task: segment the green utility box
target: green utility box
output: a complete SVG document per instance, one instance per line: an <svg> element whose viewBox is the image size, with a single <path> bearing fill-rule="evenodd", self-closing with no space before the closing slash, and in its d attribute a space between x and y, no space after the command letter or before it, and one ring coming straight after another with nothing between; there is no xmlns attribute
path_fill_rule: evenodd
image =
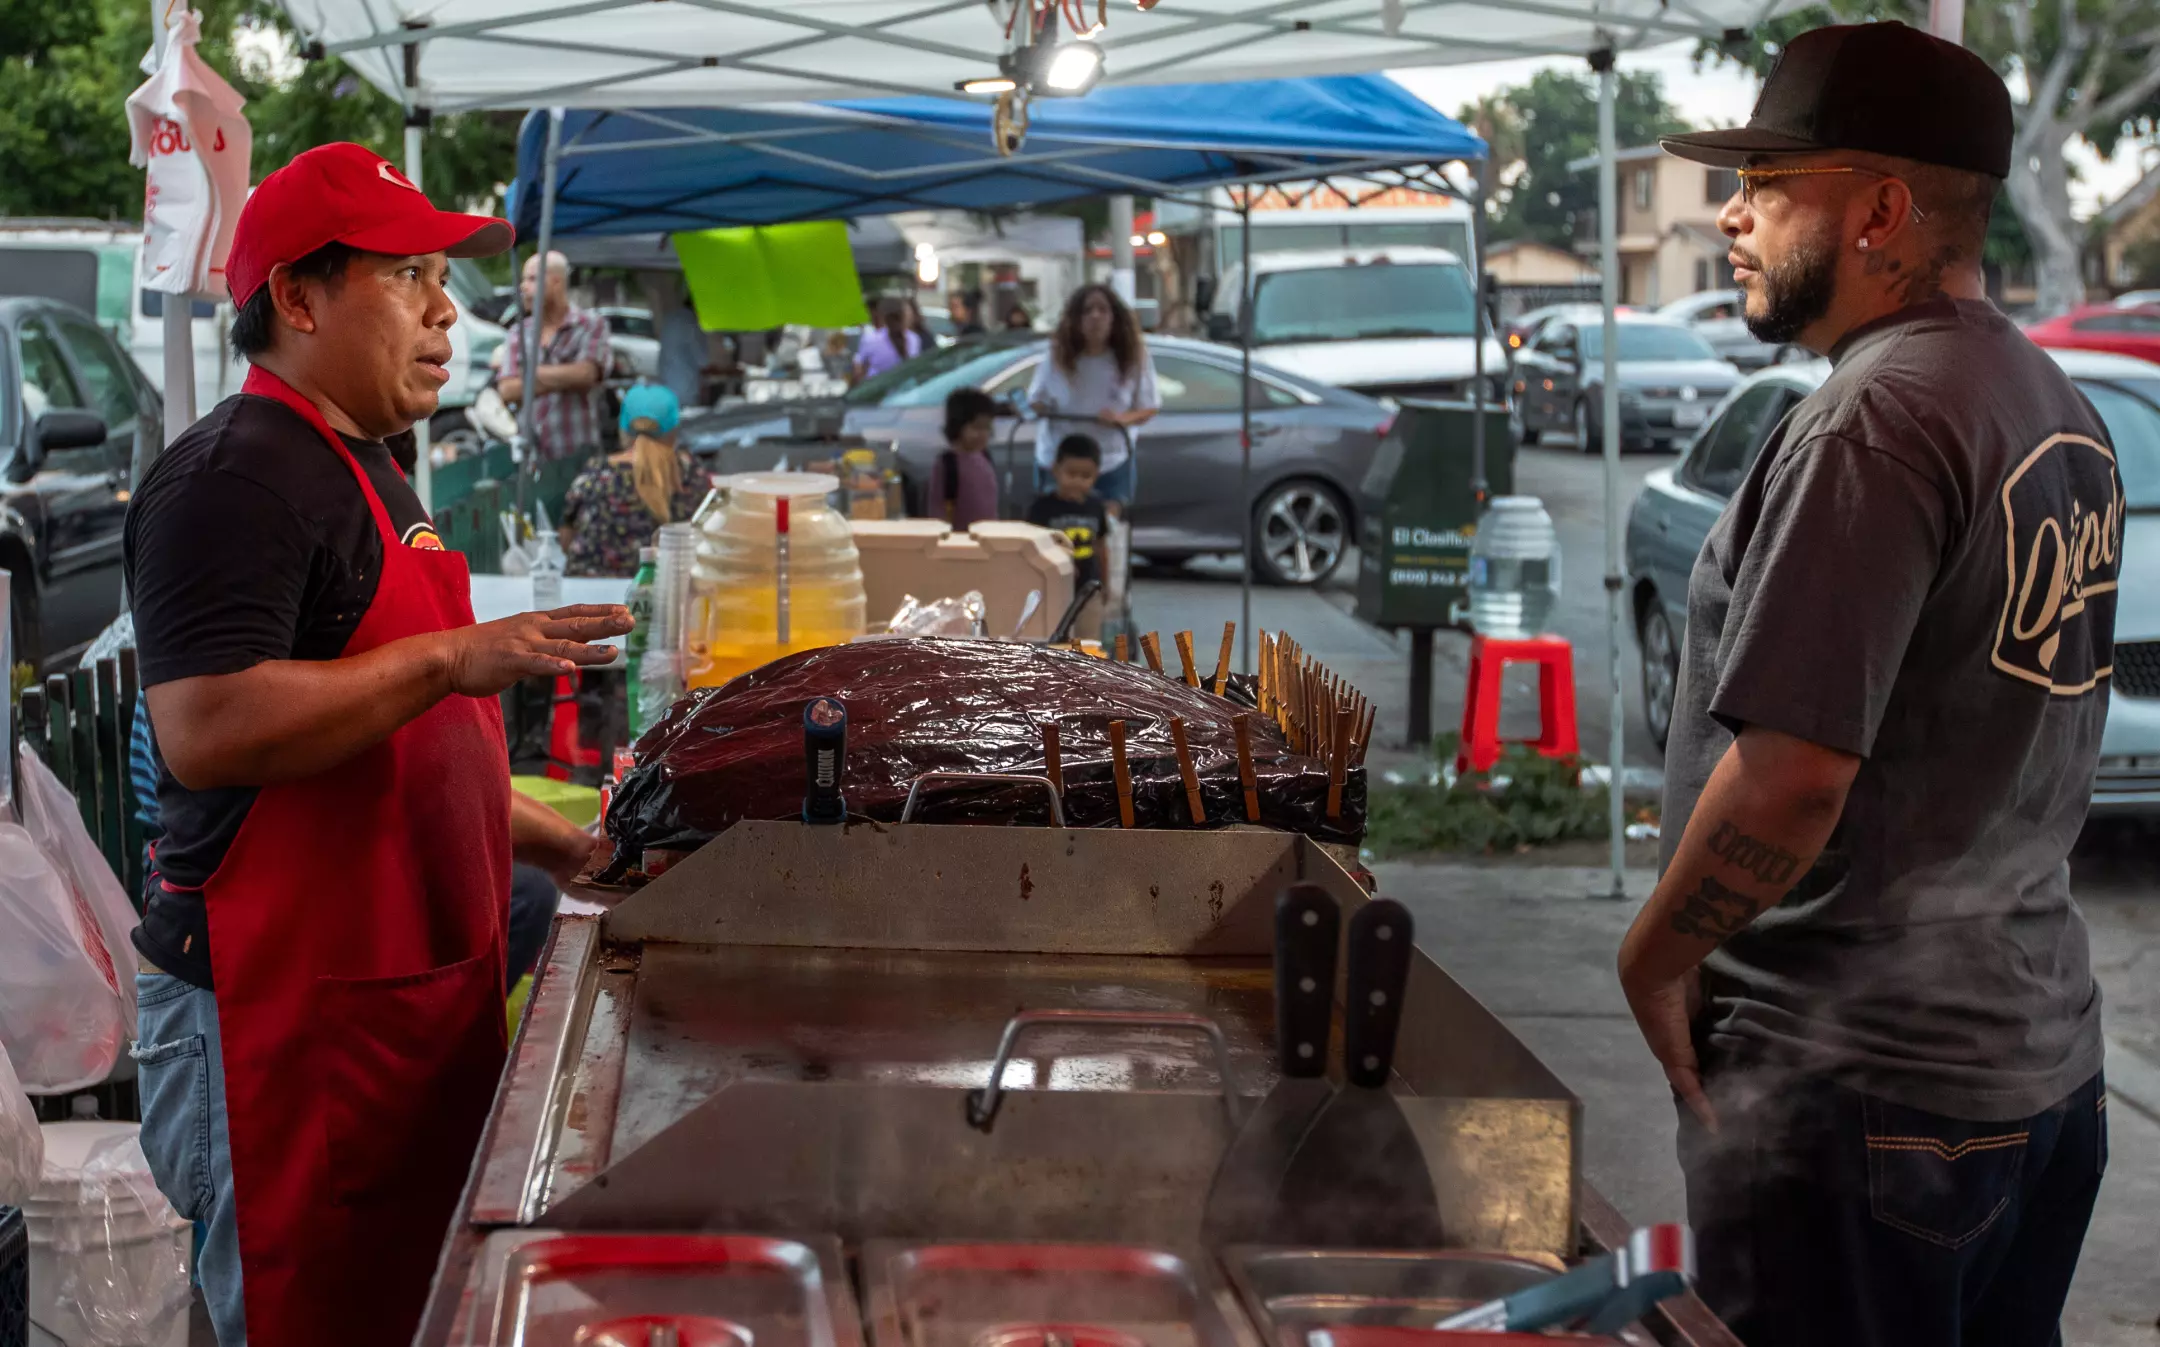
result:
<svg viewBox="0 0 2160 1347"><path fill-rule="evenodd" d="M1470 404L1405 401L1376 455L1361 488L1360 570L1357 593L1357 617L1380 628L1437 628L1453 625L1457 607L1467 605L1470 548L1480 514L1474 483L1472 436L1476 412ZM1504 406L1488 406L1485 415L1485 470L1488 497L1513 493L1514 450Z"/></svg>

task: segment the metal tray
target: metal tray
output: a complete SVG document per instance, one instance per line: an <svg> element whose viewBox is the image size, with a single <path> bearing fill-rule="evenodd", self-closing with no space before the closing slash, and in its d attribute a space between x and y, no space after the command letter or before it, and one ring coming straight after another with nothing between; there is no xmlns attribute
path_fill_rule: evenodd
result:
<svg viewBox="0 0 2160 1347"><path fill-rule="evenodd" d="M491 1347L862 1347L863 1337L838 1244L828 1239L810 1241L727 1234L597 1234L522 1229L491 1234L479 1259L485 1280L471 1307L475 1319L466 1340Z"/></svg>
<svg viewBox="0 0 2160 1347"><path fill-rule="evenodd" d="M1306 1250L1233 1245L1221 1257L1238 1298L1267 1341L1285 1347L1307 1347L1309 1331L1328 1326L1428 1330L1443 1315L1502 1297L1560 1274L1558 1262L1485 1253ZM1437 1343L1455 1337L1419 1336L1419 1340ZM1362 1347L1379 1347L1369 1336L1360 1340ZM1346 1338L1338 1338L1334 1347L1353 1347Z"/></svg>
<svg viewBox="0 0 2160 1347"><path fill-rule="evenodd" d="M874 1347L1258 1347L1226 1288L1208 1270L1167 1251L1147 1247L1092 1244L920 1243L877 1241L864 1249L863 1269Z"/></svg>

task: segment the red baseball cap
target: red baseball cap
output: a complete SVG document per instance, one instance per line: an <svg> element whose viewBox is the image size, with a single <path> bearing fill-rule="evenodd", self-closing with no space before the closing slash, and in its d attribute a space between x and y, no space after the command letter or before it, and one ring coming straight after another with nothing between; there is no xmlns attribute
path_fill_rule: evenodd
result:
<svg viewBox="0 0 2160 1347"><path fill-rule="evenodd" d="M365 251L402 256L443 251L454 257L488 256L508 250L516 239L512 225L500 218L438 210L406 176L379 155L361 145L339 142L310 149L264 179L247 201L238 220L225 271L234 304L244 304L267 279L274 265L292 262L334 241Z"/></svg>

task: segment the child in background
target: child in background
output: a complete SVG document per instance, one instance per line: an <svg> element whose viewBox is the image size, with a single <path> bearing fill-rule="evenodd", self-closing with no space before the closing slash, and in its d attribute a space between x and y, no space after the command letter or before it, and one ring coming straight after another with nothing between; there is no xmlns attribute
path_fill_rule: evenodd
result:
<svg viewBox="0 0 2160 1347"><path fill-rule="evenodd" d="M996 472L987 451L995 431L995 422L1002 405L978 388L961 388L949 395L945 407L944 432L948 446L933 466L927 499L930 517L948 521L956 532L964 532L975 522L998 518L999 487Z"/></svg>
<svg viewBox="0 0 2160 1347"><path fill-rule="evenodd" d="M1106 502L1093 491L1100 472L1101 448L1090 436L1075 434L1066 436L1056 447L1052 476L1055 489L1034 499L1027 512L1027 522L1059 532L1073 550L1076 591L1087 582L1101 578L1100 560L1107 526ZM1083 610L1074 629L1075 637L1095 638L1100 636L1103 606L1099 593Z"/></svg>

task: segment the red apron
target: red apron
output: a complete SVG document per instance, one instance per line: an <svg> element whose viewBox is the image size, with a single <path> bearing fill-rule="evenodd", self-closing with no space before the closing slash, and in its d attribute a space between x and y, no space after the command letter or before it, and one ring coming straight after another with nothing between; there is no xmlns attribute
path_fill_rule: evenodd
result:
<svg viewBox="0 0 2160 1347"><path fill-rule="evenodd" d="M391 1347L411 1339L505 1059L506 926L510 872L510 782L500 707L494 699L452 695L356 758L314 778L263 788L205 893L222 1044L250 1347ZM472 624L469 578L462 554L405 546L365 472L312 404L258 365L243 390L281 401L307 419L354 475L381 533L383 565L372 603L342 653L348 657L403 638Z"/></svg>

